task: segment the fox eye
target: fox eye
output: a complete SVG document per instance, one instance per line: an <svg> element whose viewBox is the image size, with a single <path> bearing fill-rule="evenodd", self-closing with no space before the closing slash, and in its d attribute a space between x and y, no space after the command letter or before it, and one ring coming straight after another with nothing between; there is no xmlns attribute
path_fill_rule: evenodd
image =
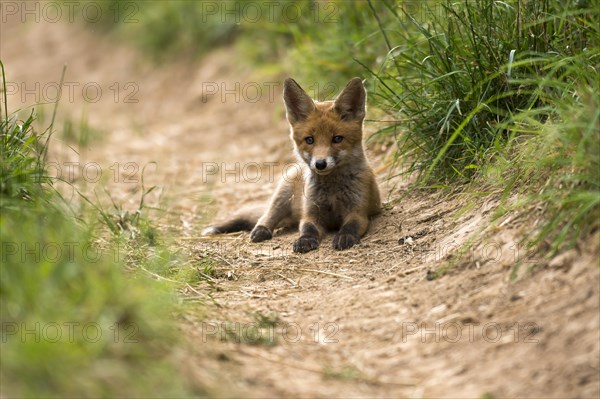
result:
<svg viewBox="0 0 600 399"><path fill-rule="evenodd" d="M343 136L340 136L338 135L333 137L332 142L337 144L338 143L342 142L343 140Z"/></svg>
<svg viewBox="0 0 600 399"><path fill-rule="evenodd" d="M311 136L309 136L305 138L305 142L310 145L314 143L314 138Z"/></svg>

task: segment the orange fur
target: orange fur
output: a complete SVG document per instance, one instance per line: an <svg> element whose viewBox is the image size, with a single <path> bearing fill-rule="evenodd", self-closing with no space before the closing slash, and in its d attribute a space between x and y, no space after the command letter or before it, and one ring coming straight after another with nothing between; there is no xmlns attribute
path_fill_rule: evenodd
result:
<svg viewBox="0 0 600 399"><path fill-rule="evenodd" d="M284 100L295 153L302 168L302 173L294 172L282 179L272 197L267 210L258 220L239 218L209 228L207 233L231 232L253 224L251 238L254 243L271 239L274 230L283 224L300 223L300 237L294 242L293 251L302 253L317 249L326 230L337 230L333 240L333 247L340 250L349 248L356 244L368 229L369 218L379 213L381 209L380 196L374 175L366 160L362 144L362 127L366 109L366 93L360 78L353 78L335 101L314 102L293 79L286 79L284 86Z"/></svg>

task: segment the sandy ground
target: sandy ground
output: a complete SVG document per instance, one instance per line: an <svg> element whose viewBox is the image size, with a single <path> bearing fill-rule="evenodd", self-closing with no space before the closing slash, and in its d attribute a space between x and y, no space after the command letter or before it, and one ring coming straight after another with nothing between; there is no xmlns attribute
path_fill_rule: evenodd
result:
<svg viewBox="0 0 600 399"><path fill-rule="evenodd" d="M518 239L538 216L533 209L530 221L507 215L493 226L490 221L498 200L420 191L406 194L407 181L387 179L386 150L379 144L369 145L369 154L378 175L385 200L403 198L389 204L359 245L343 253L331 250L329 236L318 251L299 256L290 251L296 232L278 232L270 243L250 244L247 233L211 238L200 237L199 232L213 218L225 217L245 206L266 202L285 163L292 159L280 96L282 76L265 76L237 56L233 49L216 50L200 62L154 66L126 46L71 24L22 23L10 19L1 29L0 56L8 71L11 109L53 99L52 84L59 81L63 64L68 64L65 80L73 89L73 97L60 100L58 127L66 116L77 123L85 114L100 138L73 150L55 134L51 158L61 166L61 174L86 192L109 190L115 201L133 210L140 198L141 172L146 164L144 185L161 187L146 200L167 209L154 220L175 234L186 257L196 263L213 258L216 274L185 290L184 296L202 298L197 311L181 317L180 323L190 345L181 368L200 386L219 396L274 397L483 397L596 397L600 396L599 235L552 260L543 259L543 251L532 257ZM468 253L440 278L431 278L434 271L447 264L460 247ZM378 125L368 121L366 131L374 131ZM52 107L43 107L47 118Z"/></svg>

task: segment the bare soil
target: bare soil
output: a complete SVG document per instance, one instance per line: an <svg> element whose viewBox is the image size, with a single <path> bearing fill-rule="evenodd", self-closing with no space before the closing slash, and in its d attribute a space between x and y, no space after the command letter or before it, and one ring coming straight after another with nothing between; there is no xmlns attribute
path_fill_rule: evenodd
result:
<svg viewBox="0 0 600 399"><path fill-rule="evenodd" d="M179 248L193 267L211 258L215 273L181 293L199 308L179 320L190 350L182 359L182 370L200 387L217 396L280 397L600 397L599 234L553 259L545 259L543 248L532 252L520 246L520 238L539 221L540 211L532 209L528 218L508 214L494 224L491 217L499 202L493 195L479 199L470 195L407 190L410 183L391 176L386 157L391 149L376 143L368 145L371 162L377 172L386 206L358 247L342 252L332 250L328 236L318 251L300 256L291 252L295 231L279 231L270 243L250 244L247 233L207 238L198 233L214 218L226 217L241 208L266 202L285 164L293 159L280 97L282 76L264 75L229 48L214 51L198 63L180 62L156 67L128 47L73 24L24 24L14 20L3 25L0 55L11 81L32 88L39 81L41 99L46 82L58 82L64 62L68 64L65 80L75 87L73 100L60 100L59 115L78 121L84 112L100 137L74 152L56 133L52 147L54 159L64 166L67 160L80 163L69 178L85 191L102 193L105 185L115 201L133 210L139 201L142 169L146 165L144 184L161 186L146 201L167 208L167 212L155 214L155 222L176 235ZM82 92L87 83L97 83L103 91L97 102L85 102ZM12 107L35 102L22 91L8 96ZM89 165L99 164L103 177L96 182ZM254 102L252 87L259 84L263 94ZM271 99L265 81L277 84ZM237 87L239 99L222 91ZM378 128L374 122L366 122L367 133ZM124 99L136 89L132 103ZM220 89L216 95L205 95L216 87ZM442 276L435 275L440 268L448 268ZM121 92L115 99L115 83ZM257 179L257 164L263 174ZM467 254L456 256L461 247Z"/></svg>

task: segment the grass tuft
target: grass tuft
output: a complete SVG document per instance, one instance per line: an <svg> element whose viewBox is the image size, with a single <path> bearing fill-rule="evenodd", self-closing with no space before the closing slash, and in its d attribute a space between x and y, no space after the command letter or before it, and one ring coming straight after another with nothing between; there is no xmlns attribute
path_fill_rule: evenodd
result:
<svg viewBox="0 0 600 399"><path fill-rule="evenodd" d="M51 125L46 131L47 137L44 143L34 128L35 112L22 122L15 114L9 115L6 103L0 122L1 167L0 188L0 275L0 318L2 342L2 363L0 369L3 396L36 397L145 397L149 396L174 397L190 396L192 390L175 365L176 348L180 341L169 317L175 305L174 297L163 281L142 273L134 279L125 277L126 255L116 243L104 245L98 241L97 233L85 217L76 219L67 210L65 201L52 186L53 181L46 173L47 142L52 130ZM137 266L143 268L148 261L146 256ZM164 257L151 259L157 263L166 262ZM141 226L139 216L135 221Z"/></svg>

